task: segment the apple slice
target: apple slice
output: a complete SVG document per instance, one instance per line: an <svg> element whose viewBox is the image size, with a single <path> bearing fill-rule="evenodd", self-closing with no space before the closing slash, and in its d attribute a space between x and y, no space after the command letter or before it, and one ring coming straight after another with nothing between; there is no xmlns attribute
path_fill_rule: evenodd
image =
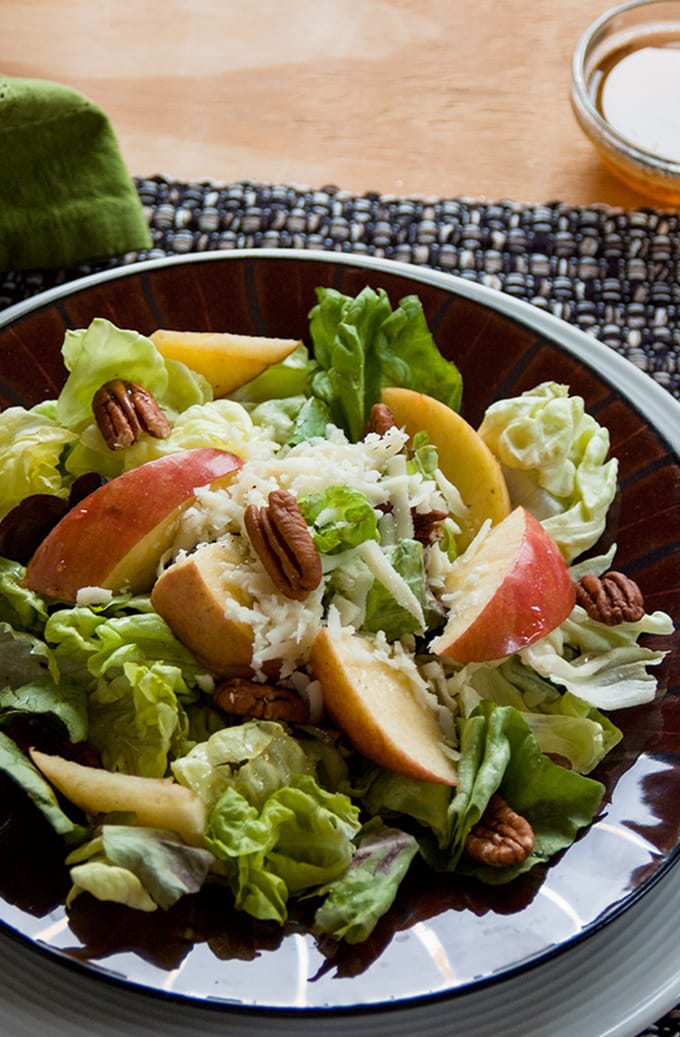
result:
<svg viewBox="0 0 680 1037"><path fill-rule="evenodd" d="M201 374L211 383L215 397L221 397L227 395L256 377L273 364L281 362L301 344L300 340L254 336L217 332L201 332L158 329L152 333L150 337L158 350L165 358L182 362L191 369Z"/></svg>
<svg viewBox="0 0 680 1037"><path fill-rule="evenodd" d="M575 603L575 587L568 568L556 544L538 521L520 505L488 533L475 552L469 552L454 563L447 581L445 592L450 610L445 629L429 644L430 651L453 659L460 663L481 662L505 658L549 633L568 616Z"/></svg>
<svg viewBox="0 0 680 1037"><path fill-rule="evenodd" d="M31 749L29 754L32 761L50 783L71 802L91 817L114 812L134 813L140 825L165 829L176 832L190 845L205 846L203 835L206 822L206 808L197 794L169 778L152 778L108 771L102 768L85 766L70 760Z"/></svg>
<svg viewBox="0 0 680 1037"><path fill-rule="evenodd" d="M435 712L418 694L408 673L394 667L381 656L369 639L342 627L333 633L323 626L313 642L309 662L310 672L321 684L324 705L332 719L367 758L396 773L416 779L455 786L457 779L456 766L444 752L442 733Z"/></svg>
<svg viewBox="0 0 680 1037"><path fill-rule="evenodd" d="M75 601L79 590L85 587L101 587L116 592L127 590L137 594L153 587L160 558L172 544L182 513L195 498L198 487L227 485L242 464L242 460L230 452L208 448L198 448L163 456L122 474L94 491L66 514L41 543L28 565L23 584L37 593L67 601Z"/></svg>
<svg viewBox="0 0 680 1037"><path fill-rule="evenodd" d="M174 563L161 574L151 592L151 603L172 629L177 638L185 644L209 670L222 677L251 676L253 633L249 624L229 618L225 603L230 599L247 606L252 603L239 578L239 565L243 559L243 551L238 537L231 537L225 540L208 544Z"/></svg>
<svg viewBox="0 0 680 1037"><path fill-rule="evenodd" d="M468 509L467 515L462 521L457 518L462 533L456 538L458 548L462 553L488 518L495 525L511 511L509 494L499 462L472 426L447 405L425 394L401 387L389 387L382 390L381 399L389 408L397 424L412 437L419 431L427 432L431 443L438 451L439 465L446 478L457 487Z"/></svg>

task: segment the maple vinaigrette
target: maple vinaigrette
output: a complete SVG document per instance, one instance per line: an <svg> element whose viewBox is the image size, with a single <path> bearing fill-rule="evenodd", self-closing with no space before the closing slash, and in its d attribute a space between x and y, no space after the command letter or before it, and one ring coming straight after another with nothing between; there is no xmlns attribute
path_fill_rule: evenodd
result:
<svg viewBox="0 0 680 1037"><path fill-rule="evenodd" d="M591 97L597 109L612 129L640 149L667 160L680 162L680 29L667 32L660 32L641 38L608 54L592 72L590 80Z"/></svg>

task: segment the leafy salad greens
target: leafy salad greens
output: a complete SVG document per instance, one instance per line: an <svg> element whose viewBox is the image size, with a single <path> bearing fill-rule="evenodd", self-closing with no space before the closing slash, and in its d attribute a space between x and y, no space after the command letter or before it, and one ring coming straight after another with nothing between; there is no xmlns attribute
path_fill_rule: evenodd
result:
<svg viewBox="0 0 680 1037"><path fill-rule="evenodd" d="M230 450L245 461L233 487L197 493L165 566L213 541L243 541L244 504L282 483L292 490L322 561L323 581L306 603L289 602L275 591L254 558L240 553L238 567L251 599L226 603L252 630L254 681L267 680L276 661L278 682L310 705L305 724L230 715L217 707L212 694L220 678L182 642L152 605L149 594L108 593L63 603L25 588L26 560L0 556L0 773L21 786L62 841L72 883L68 904L83 892L145 911L165 909L210 881L227 886L238 908L261 920L284 923L297 897L315 901L314 933L351 942L365 940L392 903L413 860L420 856L432 869L504 883L568 846L599 810L604 787L590 775L622 736L605 712L650 701L657 688L650 669L665 655L638 643L642 634L670 634L673 623L663 612L609 627L576 605L561 626L507 658L461 665L426 650L447 614L446 581L462 551L475 551L488 531L488 522L469 548L456 539L465 504L424 430L411 440L399 429L365 435L372 408L386 386L403 386L431 396L458 412L462 401L461 374L438 352L417 297L406 297L394 309L385 292L365 288L355 299L321 288L308 325L310 341L227 397L216 400L205 376L163 356L149 338L99 319L65 337L62 356L69 375L57 399L0 413L1 518L36 493L67 499L77 477L94 472L108 480L165 454L204 446ZM575 579L607 571L615 553L578 560L597 543L616 490L616 460L608 456L609 436L565 385L547 382L529 392L490 405L478 432L502 466L513 506L521 503L540 521L558 546ZM458 771L455 787L402 775L364 757L327 719L317 684L306 665L314 633L327 624L348 627L413 679L414 694L438 717L443 749ZM170 827L140 823L131 806L89 815L66 804L26 753L33 744L48 753L76 758L81 748L111 773L181 784L205 824L193 841ZM144 435L124 450L110 451L92 415L92 396L113 377L134 381L151 392L173 426L165 440ZM467 837L497 792L534 828L534 849L517 865L491 868L466 854ZM438 513L438 535L419 540L407 513Z"/></svg>

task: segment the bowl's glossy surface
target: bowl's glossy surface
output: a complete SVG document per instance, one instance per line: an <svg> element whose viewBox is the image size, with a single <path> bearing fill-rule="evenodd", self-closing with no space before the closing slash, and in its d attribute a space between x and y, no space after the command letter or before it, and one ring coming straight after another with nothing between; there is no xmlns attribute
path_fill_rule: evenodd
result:
<svg viewBox="0 0 680 1037"><path fill-rule="evenodd" d="M539 962L599 928L635 902L670 868L680 852L680 645L676 634L669 640L672 651L657 672L660 693L654 703L616 715L626 737L596 774L607 786L606 800L597 822L554 863L506 887L486 888L425 874L415 868L391 911L364 945L337 949L320 946L305 932L305 912L296 914L284 931L238 916L214 889L182 901L170 912L149 916L79 897L67 918L62 904L67 885L59 851L23 805L0 833L0 921L8 931L61 959L140 987L213 1003L270 1008L335 1009L390 1004L465 991ZM588 409L610 430L612 449L620 463L620 490L604 540L618 543L617 565L640 582L649 612L660 607L680 619L680 406L646 376L596 342L527 305L448 276L383 261L309 253L257 252L213 254L141 264L53 291L0 317L0 401L3 406L32 403L55 395L64 379L59 350L65 329L85 326L96 315L147 333L159 326L305 337L316 286L329 285L353 295L366 284L385 288L393 300L417 292L442 353L456 360L464 375L464 415L476 425L488 403L551 378L568 384L585 398ZM12 786L0 790L6 803L12 797Z"/></svg>
<svg viewBox="0 0 680 1037"><path fill-rule="evenodd" d="M586 30L576 45L572 61L571 95L572 107L578 123L596 148L604 164L627 185L658 202L674 205L680 200L680 160L677 136L677 71L680 67L680 0L630 0L600 15ZM609 85L612 103L602 103Z"/></svg>

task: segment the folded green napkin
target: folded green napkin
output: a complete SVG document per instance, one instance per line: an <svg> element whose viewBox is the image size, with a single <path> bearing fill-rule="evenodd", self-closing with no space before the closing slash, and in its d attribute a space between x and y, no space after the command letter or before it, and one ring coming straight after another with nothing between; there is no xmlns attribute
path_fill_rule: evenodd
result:
<svg viewBox="0 0 680 1037"><path fill-rule="evenodd" d="M107 116L89 99L64 85L42 80L0 76L0 270L68 267L87 261L113 257L150 247L150 235L138 195L122 160L117 141Z"/></svg>

